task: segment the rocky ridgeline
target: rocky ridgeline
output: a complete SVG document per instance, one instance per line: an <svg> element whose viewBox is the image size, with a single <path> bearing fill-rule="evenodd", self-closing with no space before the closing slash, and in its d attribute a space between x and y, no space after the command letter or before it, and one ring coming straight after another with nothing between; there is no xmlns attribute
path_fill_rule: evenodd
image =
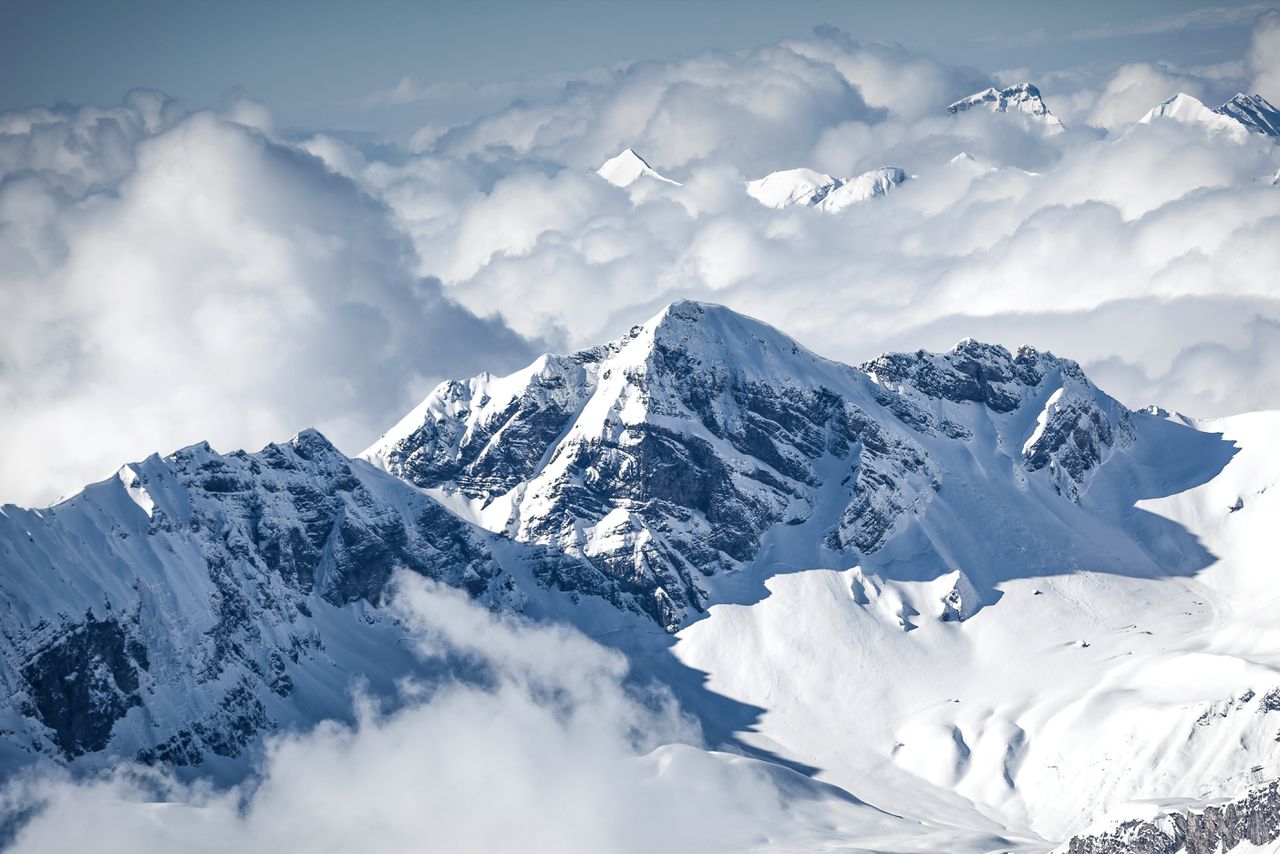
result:
<svg viewBox="0 0 1280 854"><path fill-rule="evenodd" d="M1171 813L1149 820L1132 820L1121 823L1112 830L1099 834L1076 836L1058 851L1067 854L1219 854L1232 851L1244 841L1258 847L1280 839L1280 782L1274 782L1253 790L1240 799L1199 809Z"/></svg>
<svg viewBox="0 0 1280 854"><path fill-rule="evenodd" d="M216 454L206 443L122 469L119 475L43 512L6 507L0 519L0 552L4 565L4 684L10 687L2 710L9 732L30 732L5 744L7 750L72 758L114 747L143 759L196 765L209 756L234 757L274 722L271 707L291 704L296 674L312 665L333 670L325 645L332 640L313 618L316 609L380 604L392 571L402 568L467 590L473 597L504 608L518 605L519 591L489 551L485 537L432 501L345 457L316 431L305 431L289 443L271 445L257 453ZM132 731L122 734L116 726L134 710Z"/></svg>
<svg viewBox="0 0 1280 854"><path fill-rule="evenodd" d="M1051 377L1064 392L1042 413L1044 424L1019 458L1028 472L1048 469L1055 488L1072 496L1115 447L1132 439L1126 409L1097 392L1074 363L1025 349L1015 357L1000 347L965 341L951 353L890 355L857 369L822 359L766 326L719 307L679 302L617 342L566 356L546 356L517 376L444 383L396 429L365 453L373 463L420 487L467 500L490 520L487 524L519 541L548 545L592 564L669 631L708 605L707 578L737 569L756 557L767 532L780 523L816 526L813 543L855 561L878 550L910 513L922 507L941 483L926 441L965 442L977 407L999 417L1033 405Z"/></svg>
<svg viewBox="0 0 1280 854"><path fill-rule="evenodd" d="M1115 450L1134 439L1128 411L1092 386L1074 363L1027 349L1015 353L967 340L949 353L892 355L856 368L820 358L770 327L719 307L684 301L613 343L565 356L545 356L520 373L444 383L360 460L348 459L313 429L256 453L217 453L204 443L125 467L117 475L45 511L6 506L0 514L0 685L0 766L11 768L45 755L86 762L117 755L180 766L234 764L269 731L344 714L356 673L386 688L414 664L395 621L382 607L392 574L405 570L456 587L494 610L524 610L532 597L590 598L643 617L657 630L675 631L715 602L715 583L760 559L772 537L786 543L782 561L806 566L868 564L935 501L1000 493L1005 506L1024 508L1031 488L1039 501L1070 503ZM953 566L940 556L927 570L964 579L940 618L963 621L984 602L983 564Z"/></svg>

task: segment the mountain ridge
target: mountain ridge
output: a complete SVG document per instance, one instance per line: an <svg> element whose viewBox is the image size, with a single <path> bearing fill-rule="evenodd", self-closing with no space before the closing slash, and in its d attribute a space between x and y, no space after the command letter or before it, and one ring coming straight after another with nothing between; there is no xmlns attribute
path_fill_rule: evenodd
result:
<svg viewBox="0 0 1280 854"><path fill-rule="evenodd" d="M127 758L233 782L251 766L265 738L350 712L350 674L363 673L374 696L394 696L397 679L414 672L399 625L383 606L394 572L411 572L460 588L484 607L570 623L625 650L638 670L669 685L715 743L801 769L899 816L919 814L988 838L994 825L1021 837L1063 840L1124 797L1165 781L1108 772L1089 744L1064 739L1077 704L1099 719L1115 714L1108 685L1133 651L1154 668L1177 665L1167 643L1208 626L1202 605L1251 580L1222 573L1220 525L1254 524L1271 501L1255 462L1233 463L1241 446L1256 455L1266 418L1238 444L1215 428L1157 410L1131 411L1096 387L1077 363L1048 353L963 339L947 352L889 353L855 367L822 357L767 324L712 303L677 301L608 344L539 358L519 372L443 382L356 460L345 456L314 429L254 453L218 453L204 443L122 467L117 474L46 510L0 509L0 607L4 607L0 771L51 760L89 771ZM1280 684L1251 662L1212 682L1208 698L1144 694L1160 711L1143 746L1170 780L1202 766L1232 792L1245 754L1221 755L1221 738L1250 744L1248 756L1267 764L1270 719L1252 700ZM1072 763L1080 794L1051 796L1054 767ZM1056 666L1073 681L1046 688L1038 666ZM1209 496L1173 513L1159 508L1211 488ZM1161 634L1138 631L1131 607ZM1053 751L1074 744L1079 762ZM1125 718L1106 737L1127 737Z"/></svg>

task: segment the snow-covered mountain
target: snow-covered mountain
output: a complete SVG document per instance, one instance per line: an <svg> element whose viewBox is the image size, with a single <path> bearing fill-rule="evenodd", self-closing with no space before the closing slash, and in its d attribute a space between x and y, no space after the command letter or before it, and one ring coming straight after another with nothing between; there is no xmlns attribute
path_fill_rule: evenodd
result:
<svg viewBox="0 0 1280 854"><path fill-rule="evenodd" d="M1188 124L1197 124L1227 135L1231 138L1240 141L1247 139L1249 132L1246 127L1232 116L1210 109L1198 99L1185 93L1178 93L1150 110L1138 120L1138 124L1150 124L1157 121L1168 120Z"/></svg>
<svg viewBox="0 0 1280 854"><path fill-rule="evenodd" d="M1028 83L1020 83L1000 89L993 87L966 97L949 105L946 110L953 115L972 110L985 110L996 113L1009 113L1019 115L1050 132L1059 132L1063 127L1061 121L1049 111L1037 87Z"/></svg>
<svg viewBox="0 0 1280 854"><path fill-rule="evenodd" d="M242 774L242 754L278 726L311 722L349 712L351 673L361 673L385 689L409 667L412 655L397 648L398 630L377 609L392 571L400 566L463 588L479 600L509 608L521 605L521 588L490 551L490 538L401 482L344 456L316 431L305 431L290 441L252 453L218 454L204 443L123 467L118 474L47 510L26 510L9 505L0 510L0 597L4 607L3 726L0 755L6 768L47 755L95 762L115 755Z"/></svg>
<svg viewBox="0 0 1280 854"><path fill-rule="evenodd" d="M144 461L50 509L0 512L4 770L47 756L90 768L121 756L234 777L268 733L346 713L353 673L383 691L414 667L399 626L382 607L391 571L405 568L461 588L488 607L569 621L631 654L642 672L663 678L715 741L805 769L844 793L876 843L840 832L863 850L922 850L907 835L928 824L948 851L1026 850L1123 851L1112 830L1135 798L1196 810L1216 798L1238 799L1237 812L1266 810L1256 786L1280 777L1280 646L1269 557L1279 549L1280 413L1201 423L1157 410L1131 411L1096 387L1072 360L965 340L946 353L892 353L856 367L823 359L772 327L719 306L679 301L611 343L566 355L545 355L518 373L445 382L355 461L312 430L256 453L219 454L202 445Z"/></svg>
<svg viewBox="0 0 1280 854"><path fill-rule="evenodd" d="M1198 124L1224 134L1239 142L1248 141L1253 134L1280 139L1280 111L1259 95L1238 94L1222 105L1211 109L1198 99L1185 93L1179 93L1150 110L1139 120L1139 124L1148 124L1158 120L1171 120L1189 124Z"/></svg>
<svg viewBox="0 0 1280 854"><path fill-rule="evenodd" d="M908 180L910 176L902 168L886 166L863 173L853 178L837 178L805 168L790 169L772 173L762 178L748 182L747 193L766 207L780 209L794 205L809 206L828 212L837 212L851 205L884 195Z"/></svg>
<svg viewBox="0 0 1280 854"><path fill-rule="evenodd" d="M613 185L626 188L642 179L649 179L659 182L678 186L680 183L662 175L652 168L649 163L631 148L627 148L614 157L609 159L597 170L597 174Z"/></svg>

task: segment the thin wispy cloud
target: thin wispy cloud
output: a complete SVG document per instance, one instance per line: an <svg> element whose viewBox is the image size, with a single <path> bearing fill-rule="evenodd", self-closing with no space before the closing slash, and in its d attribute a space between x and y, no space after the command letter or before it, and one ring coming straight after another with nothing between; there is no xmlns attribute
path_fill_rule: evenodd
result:
<svg viewBox="0 0 1280 854"><path fill-rule="evenodd" d="M1206 30L1249 25L1266 10L1277 8L1273 3L1251 3L1241 5L1204 7L1187 11L1147 19L1131 24L1120 24L1108 23L1075 31L1069 34L1068 38L1079 40L1107 39L1134 36L1173 33L1190 30Z"/></svg>

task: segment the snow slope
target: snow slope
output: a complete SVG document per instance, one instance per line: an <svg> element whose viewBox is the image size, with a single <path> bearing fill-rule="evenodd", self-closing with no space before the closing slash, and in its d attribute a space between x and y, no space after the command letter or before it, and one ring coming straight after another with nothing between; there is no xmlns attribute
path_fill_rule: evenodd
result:
<svg viewBox="0 0 1280 854"><path fill-rule="evenodd" d="M685 663L710 673L712 689L767 709L750 742L821 769L818 777L855 792L877 792L871 801L884 809L916 811L977 828L992 820L1009 830L1059 841L1140 799L1181 798L1191 803L1242 795L1258 781L1280 777L1280 638L1272 618L1280 594L1269 569L1280 540L1272 521L1280 510L1280 461L1274 449L1280 413L1262 413L1200 424L1146 413L1135 417L1135 443L1093 478L1086 500L1120 523L1140 523L1139 542L1165 569L1156 575L1133 572L1132 556L1099 541L1112 565L1083 563L1068 549L1049 555L1041 571L1012 573L995 585L997 600L959 622L947 602L954 587L950 574L920 575L916 569L929 536L955 547L969 537L993 543L983 560L997 566L1036 546L1039 524L1012 526L985 501L952 505L944 539L925 512L908 550L892 550L850 568L814 569L768 578L769 597L752 606L724 604L680 633L676 652ZM1169 494L1128 503L1136 472L1157 467L1174 477L1138 490ZM1173 568L1170 537L1185 540L1177 551L1203 549L1194 567ZM1239 449L1222 468L1222 447L1230 443ZM1100 530L1078 531L1081 537L1104 537Z"/></svg>

